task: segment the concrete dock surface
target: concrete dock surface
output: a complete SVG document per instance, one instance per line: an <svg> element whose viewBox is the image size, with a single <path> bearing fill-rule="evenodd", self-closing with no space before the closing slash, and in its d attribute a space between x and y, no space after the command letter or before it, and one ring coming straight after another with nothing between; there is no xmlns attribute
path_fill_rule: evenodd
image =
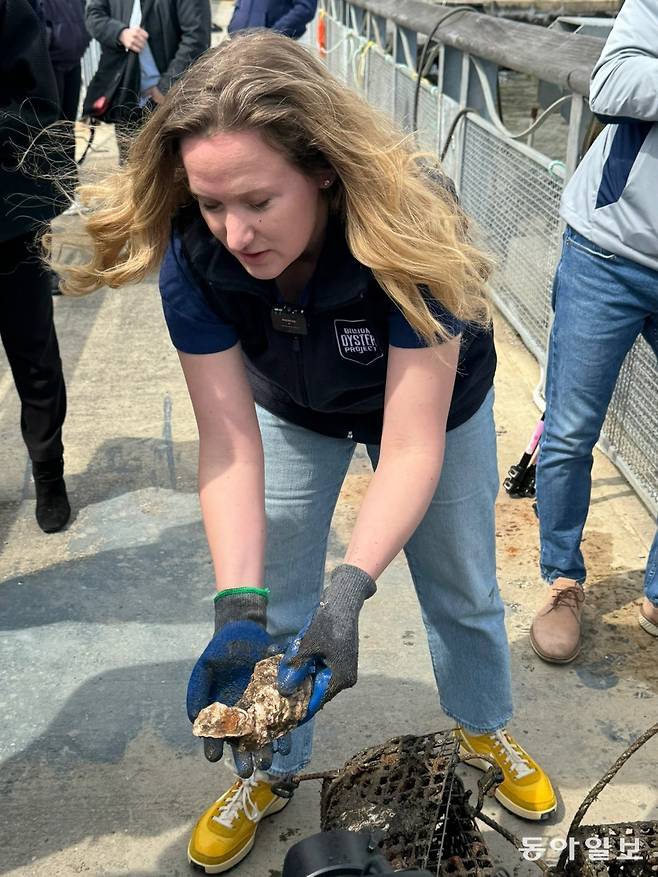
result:
<svg viewBox="0 0 658 877"><path fill-rule="evenodd" d="M0 484L0 706L0 874L10 877L120 877L179 877L190 874L185 848L194 819L231 781L227 767L208 764L186 718L184 704L188 674L211 634L213 575L196 493L197 432L177 357L168 340L154 277L128 289L55 299L55 314L70 399L65 431L67 485L74 510L65 532L45 536L34 521L34 490L19 430L19 405L4 355L0 353L0 443L3 463ZM636 618L654 522L617 470L597 452L594 467L594 491L584 548L590 571L584 649L569 667L548 666L534 655L528 641L529 622L546 595L538 575L538 532L530 501L499 496L497 519L499 582L506 603L517 713L509 728L551 775L559 794L559 811L549 823L521 822L490 800L485 809L522 838L561 839L583 796L633 739L658 719L658 643L639 628ZM402 733L420 734L452 725L439 709L424 631L404 559L398 558L381 578L379 591L363 611L359 683L326 707L318 724L313 770L336 768L360 749ZM502 318L495 321L500 363L495 387L501 476L517 460L539 415L531 396L540 374L537 365ZM234 873L243 877L278 877L288 846L319 828L319 783L303 783L287 810L261 825L255 850ZM630 761L584 822L615 822L658 818L656 783L658 740L654 739ZM364 454L358 454L345 482L333 525L329 563L340 561L370 474ZM483 832L498 861L515 873L531 873L517 851L487 828ZM110 168L116 159L111 129L102 127L85 173ZM80 217L58 219L56 241L72 241ZM471 768L459 768L470 785L479 774ZM63 246L63 258L75 258L74 248Z"/></svg>

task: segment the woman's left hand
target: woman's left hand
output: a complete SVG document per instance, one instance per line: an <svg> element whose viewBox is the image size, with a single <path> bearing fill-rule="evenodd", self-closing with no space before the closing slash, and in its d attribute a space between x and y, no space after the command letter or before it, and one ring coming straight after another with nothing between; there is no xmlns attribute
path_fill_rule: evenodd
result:
<svg viewBox="0 0 658 877"><path fill-rule="evenodd" d="M330 583L323 592L318 606L306 624L288 647L280 663L278 674L278 687L282 694L289 695L310 675L313 679L313 687L307 713L301 725L308 720L341 690L352 686L357 682L358 659L358 617L364 601L375 593L376 585L372 577L359 568L348 564L342 564L332 572Z"/></svg>

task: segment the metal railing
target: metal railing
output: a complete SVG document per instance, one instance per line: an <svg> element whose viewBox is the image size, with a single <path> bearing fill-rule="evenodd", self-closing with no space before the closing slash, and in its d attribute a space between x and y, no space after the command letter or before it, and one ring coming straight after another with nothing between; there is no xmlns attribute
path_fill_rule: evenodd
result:
<svg viewBox="0 0 658 877"><path fill-rule="evenodd" d="M81 90L82 94L81 97L84 98L84 94L90 83L99 65L101 52L101 46L96 40L92 40L86 50L81 62L81 78L82 86Z"/></svg>
<svg viewBox="0 0 658 877"><path fill-rule="evenodd" d="M411 133L415 119L420 147L443 156L445 170L456 182L464 208L476 221L499 265L493 280L493 300L542 367L545 363L551 320L552 277L560 254L562 225L558 211L563 185L579 162L592 121L586 99L591 69L604 45L601 38L539 27L415 0L320 0L320 13L302 40L323 57L329 69ZM625 359L610 406L599 446L611 458L653 514L658 512L658 367L649 345L641 337ZM510 69L539 81L538 99L549 109L543 127L519 137L510 133L501 122L501 71ZM92 41L83 60L83 89L87 86L97 66L100 53L98 44ZM428 75L417 77L419 48L432 32L437 44L424 65Z"/></svg>
<svg viewBox="0 0 658 877"><path fill-rule="evenodd" d="M303 40L324 59L329 69L411 133L415 117L419 146L443 156L444 168L456 183L464 208L476 221L499 265L493 279L493 300L544 369L551 321L551 282L560 253L562 226L558 211L563 185L575 168L592 133L593 119L586 101L590 72L603 46L603 39L555 30L412 0L321 0L318 16ZM640 337L625 360L614 393L599 446L611 458L653 514L658 510L658 368L650 346ZM547 110L537 122L555 136L542 138L542 150L538 148L541 129L512 135L501 122L501 71L510 69L539 80L538 97ZM421 47L429 34L437 48L425 52L430 62L424 64L423 77L417 74Z"/></svg>

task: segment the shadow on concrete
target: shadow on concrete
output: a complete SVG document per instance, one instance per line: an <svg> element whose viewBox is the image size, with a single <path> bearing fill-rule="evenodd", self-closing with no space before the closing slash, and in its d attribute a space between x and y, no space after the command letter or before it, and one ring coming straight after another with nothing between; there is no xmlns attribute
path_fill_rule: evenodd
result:
<svg viewBox="0 0 658 877"><path fill-rule="evenodd" d="M169 527L151 542L149 533L139 532L131 516L125 523L125 531L121 539L135 538L138 544L94 553L48 567L31 574L6 580L0 588L0 630L32 630L31 636L39 637L38 628L63 622L112 625L137 622L183 624L187 622L210 622L209 597L212 591L213 575L201 520L179 527ZM91 552L98 534L94 532L83 540ZM107 525L116 537L117 524L108 515ZM98 512L101 519L105 516L102 506ZM173 497L168 491L164 499Z"/></svg>
<svg viewBox="0 0 658 877"><path fill-rule="evenodd" d="M86 471L67 475L67 485L76 514L86 507L126 493L149 487L156 487L195 493L197 489L197 442L174 442L164 438L143 438L125 437L104 443L93 457Z"/></svg>
<svg viewBox="0 0 658 877"><path fill-rule="evenodd" d="M137 490L153 487L197 494L197 441L175 443L169 438L127 438L118 438L101 445L83 473L64 472L72 511L71 519L66 529L73 530L81 512L88 507ZM33 516L34 485L28 470L22 496L15 501L0 503L0 546L5 542L22 508L22 501L27 499ZM50 537L41 532L34 520L33 524L35 538L46 540ZM30 470L26 455L25 466Z"/></svg>
<svg viewBox="0 0 658 877"><path fill-rule="evenodd" d="M636 620L644 590L645 569L616 571L612 574L599 579L589 588L586 606L583 650L577 661L577 671L582 680L592 688L611 688L619 685L623 686L626 680L633 679L645 684L654 692L658 694L658 665L655 639L642 630ZM624 614L632 622L621 627L619 620Z"/></svg>
<svg viewBox="0 0 658 877"><path fill-rule="evenodd" d="M615 476L601 477L592 478L592 489L593 495L590 501L590 506L610 502L616 499L633 496L635 493L625 478L620 475ZM613 493L609 493L599 496L595 495L602 486L614 486L619 489Z"/></svg>
<svg viewBox="0 0 658 877"><path fill-rule="evenodd" d="M12 696L25 711L25 738L34 740L21 749L20 719L11 719L17 729L15 751L5 760L0 785L0 825L7 826L0 874L20 866L42 875L38 861L94 840L78 870L135 877L175 877L187 874L184 845L193 820L229 781L227 771L204 762L184 712L185 686L194 659L176 661L177 653L195 654L196 642L210 627L212 569L194 492L195 471L188 468L192 443L174 447L175 481L167 480L169 469L164 450L151 440L127 440L107 444L98 457L106 477L70 533L72 560L6 583L0 589L0 624L11 660ZM640 598L643 572L631 569L598 581L592 590L584 652L570 669L543 666L523 636L512 644L517 716L511 728L566 792L592 785L632 739L645 729L644 714L650 702L636 701L638 713L591 705L598 697L622 696L629 680L642 681L656 690L655 652L639 627L622 632L607 623L605 614ZM420 733L451 725L438 711L435 687L417 679L414 670L401 672L395 645L382 631L377 660L387 661L401 677L362 673L357 687L340 695L321 718L313 769L335 768L360 749L402 733ZM60 636L73 642L73 666L59 662L70 683L85 678L37 736L39 699L48 700L39 669L25 662L25 654L38 656L45 666L56 657L45 648ZM258 848L244 873L274 877L285 852L285 843L268 827L268 844ZM277 828L314 830L317 801L310 795L299 799L276 822ZM625 770L624 784L635 784L637 801L651 794L642 757ZM152 846L166 832L165 848L154 871L145 870L136 855L141 844ZM128 665L102 671L113 647L127 642ZM521 836L542 833L505 814L500 821ZM111 634L98 648L99 626ZM117 462L130 477L110 471ZM190 485L189 495L170 485ZM562 802L554 821L565 818ZM172 845L170 832L180 836Z"/></svg>
<svg viewBox="0 0 658 877"><path fill-rule="evenodd" d="M208 806L214 792L229 785L229 774L223 766L208 765L200 755L199 742L192 737L182 704L189 666L185 661L122 668L93 676L75 691L43 734L3 764L0 804L0 821L11 830L4 843L0 874L25 865L40 874L39 861L60 851L72 850L90 840L96 842L75 869L115 877L182 877L190 873L184 855L193 820ZM313 769L334 769L360 749L402 733L417 733L450 725L438 718L434 686L378 675L362 674L357 689L344 693L327 710L318 729ZM287 811L262 827L258 845L241 874L275 877L288 847L296 840L318 829L318 784L306 783ZM154 870L140 870L124 863L134 860L142 842L148 846L151 859L153 845L164 832L170 832ZM566 814L561 798L557 816L540 827L503 814L501 822L520 836L539 835ZM636 783L639 793L646 778L639 760L625 777ZM496 844L501 860L513 863L519 858L512 847ZM471 788L480 773L470 768L459 768ZM583 750L579 758L594 780L598 769L590 766ZM546 745L547 753L565 745L554 739ZM489 803L486 810L501 819L499 808ZM175 843L168 842L172 832L179 833ZM606 766L614 759L604 754ZM617 743L615 755L625 748ZM94 850L101 859L93 861Z"/></svg>
<svg viewBox="0 0 658 877"><path fill-rule="evenodd" d="M11 529L20 512L22 503L22 499L17 498L4 501L0 501L0 548L6 543ZM35 522L35 528L37 527Z"/></svg>
<svg viewBox="0 0 658 877"><path fill-rule="evenodd" d="M602 691L619 687L620 691L630 686L647 687L646 698L653 692L658 694L658 665L655 640L644 632L635 620L643 594L644 570L620 570L604 578L598 578L588 587L583 622L582 650L573 662L562 667L545 663L533 653L528 634L511 644L513 668L528 669L542 668L549 672L566 674L572 669L586 689ZM619 619L630 615L633 620L632 624L620 625ZM645 696L639 690L635 696L641 699ZM640 726L638 734L645 729Z"/></svg>
<svg viewBox="0 0 658 877"><path fill-rule="evenodd" d="M122 668L88 678L69 698L46 730L23 750L4 761L1 781L0 820L11 828L4 842L0 873L31 864L36 873L38 860L91 839L101 841L103 867L87 858L85 870L106 875L122 859L121 842L139 847L139 837L150 844L162 833L180 830L181 838L161 855L161 865L155 871L116 870L122 874L168 877L185 872L185 845L192 822L210 803L220 781L225 788L230 781L226 768L205 763L184 712L184 692L190 668L188 662L170 662ZM342 697L332 704L317 734L318 769L338 766L360 748L409 730L409 689L403 680L364 674L359 683L359 699L369 704L368 716L354 716L353 697ZM286 850L299 830L308 833L316 829L320 811L308 812L317 802L318 783L304 783L304 801L313 802L299 809L297 800L276 820L281 844L272 867L280 867ZM414 685L414 701L436 703L436 692L428 685ZM119 853L106 848L114 834L118 836ZM393 712L378 712L382 700L396 706ZM378 721L376 730L371 726L375 715ZM267 875L265 867L256 873Z"/></svg>
<svg viewBox="0 0 658 877"><path fill-rule="evenodd" d="M636 494L629 485L625 489L621 489L617 492L598 497L593 497L590 501L590 506L606 503L619 499L632 497Z"/></svg>
<svg viewBox="0 0 658 877"><path fill-rule="evenodd" d="M76 689L44 732L3 764L0 800L0 823L11 827L4 844L0 874L27 865L39 874L38 861L92 840L96 842L78 870L135 877L176 877L189 873L185 861L185 844L194 819L206 808L218 786L227 787L230 778L223 767L209 766L200 755L198 741L191 736L183 705L190 661L174 661L117 668L91 677ZM334 769L358 750L401 733L419 733L451 725L439 717L434 687L417 681L363 673L357 686L333 702L319 724L313 769ZM546 741L542 753L528 746L545 763L561 763L564 789L577 785L585 774L588 786L627 745L611 738L600 748L601 736L578 743L579 728L572 721L569 726L542 727L540 736ZM307 834L316 829L318 812L316 795L297 801L275 821L280 843L269 826L250 861L259 867L246 866L245 874L276 875L293 833ZM122 867L129 846L134 855L142 842L151 848L161 834L179 831L179 838L164 850L154 871ZM500 821L520 836L540 834L566 814L561 798L558 814L540 830L505 813ZM527 728L539 722L531 701L521 704L515 724L519 738L526 740ZM635 782L639 794L651 794L640 758L625 773L625 782ZM92 858L96 849L104 864L98 868ZM470 768L471 781L480 774ZM512 847L504 854L514 859ZM488 810L500 819L500 810ZM536 726L529 730L537 738ZM577 764L573 779L569 772Z"/></svg>

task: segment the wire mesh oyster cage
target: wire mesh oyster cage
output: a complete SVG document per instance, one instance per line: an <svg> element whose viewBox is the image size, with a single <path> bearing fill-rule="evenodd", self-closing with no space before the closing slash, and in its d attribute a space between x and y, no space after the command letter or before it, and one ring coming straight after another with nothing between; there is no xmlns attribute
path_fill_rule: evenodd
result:
<svg viewBox="0 0 658 877"><path fill-rule="evenodd" d="M567 845L554 869L557 874L565 874L569 877L658 877L658 821L652 820L596 825L581 825L584 815L601 792L632 754L658 732L658 724L655 724L631 744L587 795L575 815L568 832Z"/></svg>
<svg viewBox="0 0 658 877"><path fill-rule="evenodd" d="M482 834L479 830L473 817L474 812L469 802L470 792L466 791L459 777L455 775L450 803L447 812L447 824L438 869L435 862L430 863L439 877L493 877L496 868Z"/></svg>
<svg viewBox="0 0 658 877"><path fill-rule="evenodd" d="M454 770L459 760L459 745L451 729L420 736L402 736L362 751L349 760L341 770L324 778L321 796L321 826L323 831L342 829L371 833L372 841L395 869L423 868L437 875L475 875L486 877L493 873L493 866L482 837L469 814L466 803L468 796Z"/></svg>
<svg viewBox="0 0 658 877"><path fill-rule="evenodd" d="M502 780L502 773L490 758L493 767L478 781L478 800L474 807L469 802L470 795L455 772L456 765L471 758L460 758L458 743L452 729L421 736L402 736L354 755L339 771L297 775L276 792L288 796L301 781L322 779L321 806L322 831L343 830L369 833L371 849L379 849L395 870L422 869L440 877L509 877L507 870L494 865L476 819L498 832L518 851L524 848L521 840L482 811L483 800ZM583 800L568 830L565 848L556 864L552 866L540 859L531 861L546 877L658 877L658 822L648 820L633 823L581 826L582 819L591 804L631 755L658 732L657 723L631 744Z"/></svg>
<svg viewBox="0 0 658 877"><path fill-rule="evenodd" d="M623 824L614 824L581 826L573 835L574 845L574 854L567 867L567 874L582 875L610 875L610 877L656 877L658 873L658 822L634 822Z"/></svg>

